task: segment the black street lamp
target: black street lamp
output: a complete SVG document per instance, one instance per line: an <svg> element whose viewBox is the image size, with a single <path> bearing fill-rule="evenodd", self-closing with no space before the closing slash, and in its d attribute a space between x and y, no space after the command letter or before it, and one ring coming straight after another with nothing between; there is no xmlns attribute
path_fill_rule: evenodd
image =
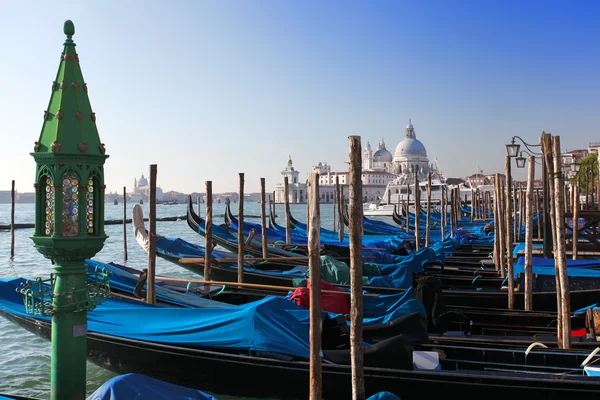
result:
<svg viewBox="0 0 600 400"><path fill-rule="evenodd" d="M551 246L552 248L549 220L549 207L548 198L549 194L548 183L548 178L545 167L545 163L542 159L541 166L542 166L543 200L543 209L542 213L544 222L543 227L544 232L543 237L544 238L543 247L544 257L549 258L551 255ZM535 156L543 156L542 152L537 152L532 149L532 147L540 148L542 147L541 143L536 145L527 143L519 136L513 136L511 139L511 143L506 145L508 156L512 158L514 157L518 168L524 168L526 160L522 153L525 152L530 155ZM519 153L520 148L520 144L514 142L517 138L524 145L527 150L524 150Z"/></svg>

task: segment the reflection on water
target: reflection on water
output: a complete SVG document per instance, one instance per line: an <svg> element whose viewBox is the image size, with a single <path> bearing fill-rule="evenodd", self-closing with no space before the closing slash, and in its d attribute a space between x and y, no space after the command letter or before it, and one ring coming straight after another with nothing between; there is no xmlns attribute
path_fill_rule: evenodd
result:
<svg viewBox="0 0 600 400"><path fill-rule="evenodd" d="M0 317L0 346L2 353L0 360L0 392L49 399L51 344ZM0 232L0 278L11 277L34 278L40 276L47 277L50 272L50 262L36 251L30 238L34 229L18 229L15 233L15 260L10 260L10 232ZM123 225L109 225L105 227L108 238L102 251L93 258L100 261L121 263L140 269L147 265L147 254L136 244L131 225L127 224L128 261L123 263ZM169 237L178 237L195 244L205 245L203 238L191 230L184 220L173 222L157 222L157 234ZM87 390L89 395L114 374L88 362L87 377ZM180 277L194 278L193 274L158 257L156 265L158 274ZM34 223L34 204L16 204L15 223ZM157 205L157 217L181 216L185 215L186 207L182 205ZM123 219L123 205L105 204L105 219ZM333 225L332 204L326 204L321 207L322 226L331 230ZM300 221L306 221L306 204L291 205L292 215ZM0 204L0 224L8 224L10 220L10 204ZM260 205L256 203L244 203L245 215L260 216ZM276 205L277 223L285 226L284 205ZM213 204L213 214L224 214L225 204ZM249 217L248 222L260 223L260 219ZM216 217L213 223L223 223L222 217ZM237 215L237 204L232 204L233 213ZM128 206L127 215L131 219L132 208ZM143 209L147 217L147 205L143 205ZM221 399L227 399L227 396L217 396ZM204 203L201 210L204 214Z"/></svg>

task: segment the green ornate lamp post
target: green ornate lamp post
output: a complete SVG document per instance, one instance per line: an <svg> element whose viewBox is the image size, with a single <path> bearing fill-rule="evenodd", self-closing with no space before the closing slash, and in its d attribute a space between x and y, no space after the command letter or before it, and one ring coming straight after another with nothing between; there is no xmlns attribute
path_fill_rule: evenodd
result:
<svg viewBox="0 0 600 400"><path fill-rule="evenodd" d="M78 57L72 37L75 32L73 23L69 20L64 23L65 41L56 79L53 83L48 107L44 114L44 120L40 136L32 154L36 162L35 189L35 205L36 209L35 230L32 239L37 250L52 261L53 272L50 279L29 282L19 290L25 295L27 312L52 316L52 346L51 399L85 399L87 313L110 294L105 271L92 274L86 274L85 259L92 257L101 250L107 237L104 231L104 180L103 165L107 156L98 134L95 115L90 104L87 85L83 78Z"/></svg>

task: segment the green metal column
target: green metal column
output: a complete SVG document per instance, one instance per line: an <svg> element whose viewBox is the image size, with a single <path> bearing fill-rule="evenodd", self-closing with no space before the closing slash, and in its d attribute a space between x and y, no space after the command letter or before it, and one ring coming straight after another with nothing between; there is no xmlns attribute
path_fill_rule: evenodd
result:
<svg viewBox="0 0 600 400"><path fill-rule="evenodd" d="M76 29L71 21L65 21L64 28L66 38L55 80L52 84L49 104L44 114L42 130L31 154L36 162L35 186L36 190L36 228L32 238L35 248L53 263L51 279L29 281L18 290L23 293L27 312L52 317L51 400L82 400L86 398L87 313L110 295L109 281L106 271L88 272L84 260L91 258L101 250L107 237L104 231L104 173L103 166L106 159L105 146L100 140L96 125L96 118L88 97L88 88L81 71L79 56L75 50L76 46L72 39Z"/></svg>
<svg viewBox="0 0 600 400"><path fill-rule="evenodd" d="M58 310L64 310L52 316L52 346L51 369L51 400L68 399L86 399L86 365L87 345L86 341L87 325L87 312L83 311L74 313L75 309L67 303L67 297L60 294L67 292L85 294L86 290L86 276L84 262L66 263L60 263L64 265L56 264L53 269L56 276L54 287L54 294L53 309Z"/></svg>

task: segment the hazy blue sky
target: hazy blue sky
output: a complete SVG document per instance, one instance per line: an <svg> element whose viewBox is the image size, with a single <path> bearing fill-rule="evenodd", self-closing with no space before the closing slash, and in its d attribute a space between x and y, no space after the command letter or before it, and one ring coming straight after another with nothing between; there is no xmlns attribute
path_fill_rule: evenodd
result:
<svg viewBox="0 0 600 400"><path fill-rule="evenodd" d="M543 129L561 137L563 149L586 148L589 141L599 141L600 97L600 2L596 1L313 1L126 1L55 1L47 2L3 2L0 29L2 44L0 115L2 132L0 189L9 189L11 179L16 179L18 191L33 191L34 162L29 153L38 137L64 40L63 21L72 18L76 28L75 40L101 138L107 145L106 181L109 192L132 186L134 177L147 172L149 164L158 163L158 184L165 190L204 191L204 181L212 179L215 192L237 190L239 172L246 173L246 191L259 191L259 177L267 178L267 191L278 181L290 153L303 179L312 165L325 160L336 170L345 170L348 157L348 135L358 135L375 145L382 136L391 152L402 138L410 117L418 137L425 144L431 161L435 156L446 177L465 177L480 167L486 172L500 172L504 167L505 145L514 134L536 144Z"/></svg>

